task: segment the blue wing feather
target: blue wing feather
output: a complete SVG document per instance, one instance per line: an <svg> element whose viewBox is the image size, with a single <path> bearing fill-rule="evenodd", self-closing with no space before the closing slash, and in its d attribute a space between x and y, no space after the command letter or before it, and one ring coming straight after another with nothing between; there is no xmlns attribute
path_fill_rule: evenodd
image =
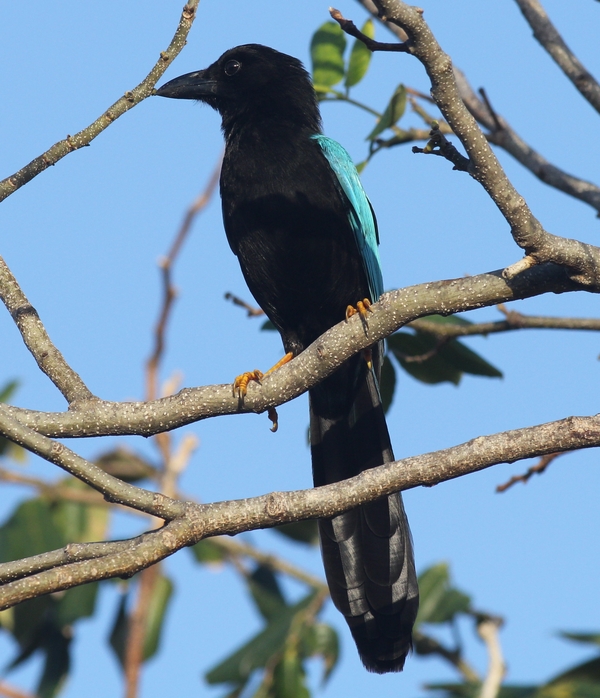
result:
<svg viewBox="0 0 600 698"><path fill-rule="evenodd" d="M365 269L372 301L377 301L384 291L380 260L378 249L378 235L376 219L369 201L362 187L358 173L347 151L337 142L323 135L318 134L311 137L317 142L335 174L342 189L350 203L349 219Z"/></svg>

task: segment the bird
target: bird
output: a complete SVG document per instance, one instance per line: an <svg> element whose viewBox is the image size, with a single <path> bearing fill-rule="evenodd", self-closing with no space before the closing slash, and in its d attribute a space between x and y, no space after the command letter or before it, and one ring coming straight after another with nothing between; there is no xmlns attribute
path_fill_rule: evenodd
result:
<svg viewBox="0 0 600 698"><path fill-rule="evenodd" d="M179 76L157 89L157 96L200 101L219 111L226 146L219 180L224 227L230 247L239 260L243 276L256 301L279 332L288 356L297 356L325 332L358 309L366 322L370 303L376 302L384 291L378 248L379 240L375 215L351 158L340 144L323 134L318 101L310 76L299 59L259 44L245 44L228 50L208 68ZM412 630L418 609L418 588L411 533L399 492L318 522L322 556L332 600L347 621L364 666L377 674L402 670L412 644ZM394 459L379 388L383 349L379 342L364 355L356 354L309 391L310 439L314 486L336 483Z"/></svg>

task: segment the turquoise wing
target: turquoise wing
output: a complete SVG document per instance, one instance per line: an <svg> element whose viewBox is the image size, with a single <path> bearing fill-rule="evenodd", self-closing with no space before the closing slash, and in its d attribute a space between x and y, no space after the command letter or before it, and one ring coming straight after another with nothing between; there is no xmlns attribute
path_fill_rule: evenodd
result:
<svg viewBox="0 0 600 698"><path fill-rule="evenodd" d="M379 243L377 225L373 210L361 184L359 176L354 164L346 150L337 142L323 135L318 134L311 137L317 142L335 174L343 191L350 203L349 221L351 225L364 266L373 302L377 301L383 292L383 282L378 247Z"/></svg>

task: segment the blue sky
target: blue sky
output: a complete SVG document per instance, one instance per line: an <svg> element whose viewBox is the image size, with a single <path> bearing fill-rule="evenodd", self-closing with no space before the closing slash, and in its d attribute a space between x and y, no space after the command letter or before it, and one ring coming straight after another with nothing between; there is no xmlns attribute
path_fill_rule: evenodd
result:
<svg viewBox="0 0 600 698"><path fill-rule="evenodd" d="M149 353L159 298L158 258L165 253L186 209L205 184L222 149L218 114L193 103L150 98L122 117L88 147L68 156L9 198L0 207L0 250L61 351L97 395L114 401L143 397L143 362ZM420 570L441 560L450 562L455 583L473 595L476 606L507 618L501 636L511 682L538 682L586 656L581 648L556 639L556 630L599 630L597 595L600 474L595 450L562 457L544 475L499 496L494 488L530 464L506 465L405 496ZM56 3L5 3L0 10L0 98L1 178L11 174L59 140L88 125L127 90L139 83L171 40L183 2ZM598 337L592 333L529 331L467 342L505 373L502 380L465 377L460 386L425 386L402 374L389 421L397 458L443 448L479 435L597 411ZM597 182L600 143L594 136L597 117L535 41L513 1L424 0L419 4L442 46L475 87L484 86L494 106L528 143L566 171ZM506 267L521 256L501 215L479 185L441 159L414 155L405 146L379 154L364 171L363 182L378 216L386 289ZM281 353L279 341L222 299L226 291L250 299L237 264L227 245L216 198L195 225L174 275L180 293L172 321L163 379L179 371L188 386L228 382L243 369L271 366ZM184 550L165 564L177 586L160 655L145 668L142 696L222 694L203 683L200 675L261 625L232 570L199 570ZM182 489L197 500L215 501L311 486L305 397L280 408L280 432L272 436L265 416L246 415L205 421L182 430L196 434L201 444L183 478ZM313 0L296 3L203 1L186 47L164 79L207 66L229 47L248 42L265 43L308 62L310 36L328 17L327 4ZM438 660L409 659L403 675L371 676L361 667L342 619L331 607L324 614L342 633L343 658L322 695L417 696L423 683L455 678ZM116 589L106 589L100 601L101 614L79 628L73 672L65 697L119 695L120 672L105 643L116 604ZM510 177L549 232L597 243L600 223L590 208L544 186L504 153L498 154ZM36 367L6 313L0 313L0 381L19 378L18 405L58 411L65 406L60 395ZM352 91L355 98L382 110L399 82L427 92L426 72L414 58L400 54L377 54L366 79ZM597 46L598 4L589 0L549 1L544 6L591 73L600 74ZM343 143L357 162L364 159L372 118L344 104L325 104L322 109L326 133ZM596 297L573 295L543 297L514 304L523 313L588 317L599 313ZM272 532L254 532L246 538L322 575L319 553L284 547ZM118 441L81 440L68 444L90 458ZM6 516L26 491L5 486L0 493L0 509ZM468 655L482 672L487 664L482 645L468 641ZM366 15L357 3L347 0L338 8L359 24ZM30 459L26 471L52 478L53 466ZM123 518L114 535L139 531L140 520ZM139 438L122 441L152 457L152 445ZM36 667L28 667L10 679L29 686ZM1 663L8 659L13 647L0 635ZM499 319L495 308L471 314L476 319Z"/></svg>

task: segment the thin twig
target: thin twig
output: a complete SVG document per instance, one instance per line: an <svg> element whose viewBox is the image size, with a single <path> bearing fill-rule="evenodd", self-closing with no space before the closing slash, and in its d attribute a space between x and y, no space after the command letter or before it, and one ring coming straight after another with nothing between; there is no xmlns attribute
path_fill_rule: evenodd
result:
<svg viewBox="0 0 600 698"><path fill-rule="evenodd" d="M537 464L529 468L524 474L511 477L507 482L496 487L496 492L500 493L504 492L518 482L527 483L534 474L541 475L553 461L560 456L570 452L565 450L565 452L548 454L542 457Z"/></svg>
<svg viewBox="0 0 600 698"><path fill-rule="evenodd" d="M410 41L399 43L384 43L376 41L362 33L351 20L345 19L340 11L330 6L329 11L332 18L337 21L343 31L349 35L354 37L361 41L369 50L373 52L377 51L396 52L410 52Z"/></svg>
<svg viewBox="0 0 600 698"><path fill-rule="evenodd" d="M477 625L477 632L486 645L489 659L487 674L481 686L478 698L496 698L500 690L506 669L498 636L498 631L502 623L499 619L489 617L481 621Z"/></svg>
<svg viewBox="0 0 600 698"><path fill-rule="evenodd" d="M600 112L600 85L570 49L549 18L539 0L515 0L538 41L549 54L581 94L599 114Z"/></svg>
<svg viewBox="0 0 600 698"><path fill-rule="evenodd" d="M178 27L168 48L160 54L160 58L145 79L137 86L120 98L90 125L73 136L69 136L54 145L16 173L0 182L0 202L23 185L70 153L90 144L90 142L119 117L149 96L153 94L154 86L183 47L196 15L199 0L189 0L184 7Z"/></svg>
<svg viewBox="0 0 600 698"><path fill-rule="evenodd" d="M248 317L254 317L263 316L264 312L261 308L253 306L248 303L242 299L227 291L224 296L226 300L230 300L233 304L246 310Z"/></svg>

